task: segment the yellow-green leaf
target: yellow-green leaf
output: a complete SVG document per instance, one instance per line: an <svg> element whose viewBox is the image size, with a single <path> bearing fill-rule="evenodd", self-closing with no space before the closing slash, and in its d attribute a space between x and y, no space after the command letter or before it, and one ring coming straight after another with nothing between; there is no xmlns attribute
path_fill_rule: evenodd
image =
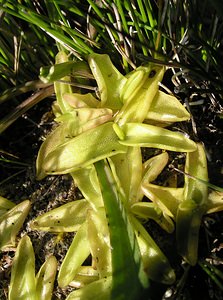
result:
<svg viewBox="0 0 223 300"><path fill-rule="evenodd" d="M60 287L64 287L68 285L74 278L77 273L79 268L90 254L90 248L88 239L87 228L87 224L88 223L84 222L79 229L74 238L63 261L59 271L58 278L58 283Z"/></svg>
<svg viewBox="0 0 223 300"><path fill-rule="evenodd" d="M123 98L125 98L124 104L116 116L115 121L118 125L122 126L128 122L143 122L146 117L152 102L155 96L158 91L158 84L162 79L164 71L163 68L150 66L148 67L140 67L132 72L125 85L123 89ZM134 83L134 80L131 81L132 77L137 78L136 82L137 84ZM135 94L135 85L138 85L137 91ZM151 77L152 72L155 75ZM142 77L141 81L138 79ZM136 76L138 74L141 76ZM129 97L131 99L126 99ZM130 84L127 83L130 81Z"/></svg>
<svg viewBox="0 0 223 300"><path fill-rule="evenodd" d="M2 249L15 246L15 242L16 236L19 231L20 230L27 215L30 209L31 204L29 200L25 200L12 208L7 212L0 217L0 249Z"/></svg>
<svg viewBox="0 0 223 300"><path fill-rule="evenodd" d="M50 232L72 232L77 231L86 218L86 213L90 206L88 202L84 199L78 200L67 203L44 214L37 217L31 224L31 228L35 230L40 230Z"/></svg>
<svg viewBox="0 0 223 300"><path fill-rule="evenodd" d="M15 206L15 204L7 199L1 196L0 197L0 217L9 210Z"/></svg>
<svg viewBox="0 0 223 300"><path fill-rule="evenodd" d="M190 114L177 98L171 95L165 93L161 91L158 91L153 100L149 110L146 117L146 121L151 120L158 122L176 122L185 121L190 119Z"/></svg>
<svg viewBox="0 0 223 300"><path fill-rule="evenodd" d="M51 300L53 291L55 278L57 270L57 261L55 257L56 256L50 256L41 267L37 275L36 276L36 296L38 300Z"/></svg>
<svg viewBox="0 0 223 300"><path fill-rule="evenodd" d="M94 268L99 272L99 278L106 277L110 276L112 271L111 260L111 249L109 233L108 226L106 218L104 209L101 209L96 212L92 210L89 210L87 219L88 229L88 236Z"/></svg>
<svg viewBox="0 0 223 300"><path fill-rule="evenodd" d="M177 132L173 132L169 130L155 126L146 124L136 123L126 123L122 128L125 135L125 139L119 141L120 144L128 146L132 146L149 147L163 149L172 151L183 152L190 152L195 151L197 147L195 142L194 142L181 133Z"/></svg>
<svg viewBox="0 0 223 300"><path fill-rule="evenodd" d="M53 151L49 153L43 163L43 168L45 173L52 174L62 174L71 172L87 166L95 162L100 160L117 154L126 152L127 147L120 144L117 136L112 126L114 124L110 122L98 126L98 127L89 130L77 136L66 143L59 146Z"/></svg>
<svg viewBox="0 0 223 300"><path fill-rule="evenodd" d="M200 225L203 214L207 211L208 205L208 185L204 182L208 182L208 176L207 163L206 156L204 148L202 144L197 144L197 150L191 153L187 153L185 168L185 175L184 196L182 201L178 208L176 222L176 230L178 251L187 262L192 265L195 265L197 261L198 244ZM201 179L196 181L196 178Z"/></svg>
<svg viewBox="0 0 223 300"><path fill-rule="evenodd" d="M28 236L24 236L20 241L16 250L16 253L13 261L11 273L11 277L9 289L9 300L40 300L36 296L35 268L35 258L33 249L32 244Z"/></svg>
<svg viewBox="0 0 223 300"><path fill-rule="evenodd" d="M67 300L99 300L97 299L104 300L111 300L110 296L111 296L112 279L111 275L110 277L101 279L93 282L78 290L76 290L70 293L66 299Z"/></svg>
<svg viewBox="0 0 223 300"><path fill-rule="evenodd" d="M174 271L171 267L168 260L148 233L138 220L133 217L132 216L131 221L134 227L142 258L144 270L147 274L152 280L166 284L172 284L175 280L175 275Z"/></svg>
<svg viewBox="0 0 223 300"><path fill-rule="evenodd" d="M120 99L120 95L123 85L126 81L126 79L115 67L112 63L109 56L105 54L102 55L94 53L89 55L88 59L89 65L94 76L97 82L101 101L101 106L114 109L119 109L122 105Z"/></svg>

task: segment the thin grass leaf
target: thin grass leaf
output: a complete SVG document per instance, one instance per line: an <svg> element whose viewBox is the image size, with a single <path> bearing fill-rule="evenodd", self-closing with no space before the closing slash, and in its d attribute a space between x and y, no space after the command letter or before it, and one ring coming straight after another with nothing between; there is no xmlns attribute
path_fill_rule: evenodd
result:
<svg viewBox="0 0 223 300"><path fill-rule="evenodd" d="M115 189L111 172L108 166L102 161L95 163L95 165L102 192L106 213L108 218L112 251L112 286L111 295L112 299L123 299L127 297L130 299L135 299L141 295L148 286L148 282L141 265L141 260L139 250L133 230L126 214L125 210L117 196L117 192ZM128 290L130 286L132 290Z"/></svg>
<svg viewBox="0 0 223 300"><path fill-rule="evenodd" d="M37 92L33 95L28 98L23 102L17 106L14 110L0 120L0 134L4 131L12 124L23 114L27 111L32 107L38 103L42 100L52 95L52 94L54 90L53 86L49 86L49 87L44 88Z"/></svg>
<svg viewBox="0 0 223 300"><path fill-rule="evenodd" d="M200 266L207 274L220 289L223 290L223 273L215 266L211 264L206 261L199 260L198 263Z"/></svg>
<svg viewBox="0 0 223 300"><path fill-rule="evenodd" d="M39 89L44 88L45 88L49 85L51 85L52 84L42 83L42 82L38 80L33 80L35 81L29 81L25 83L15 87L5 90L0 96L0 104L1 104L9 99L13 98L21 94L26 93L30 91Z"/></svg>

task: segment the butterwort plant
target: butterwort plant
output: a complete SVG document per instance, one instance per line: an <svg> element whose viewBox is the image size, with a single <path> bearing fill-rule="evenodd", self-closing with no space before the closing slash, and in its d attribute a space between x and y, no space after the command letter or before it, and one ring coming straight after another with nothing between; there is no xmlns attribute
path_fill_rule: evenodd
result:
<svg viewBox="0 0 223 300"><path fill-rule="evenodd" d="M69 61L65 52L59 52L54 66L42 68L39 77L45 82L53 82L57 100L53 105L57 126L43 143L39 151L36 164L37 178L40 180L49 174L70 174L83 195L83 199L67 203L36 218L32 223L32 229L54 232L77 232L59 269L58 283L61 288L71 284L79 288L71 293L66 299L97 299L98 295L103 299L137 299L149 294L150 279L166 284L172 284L175 279L175 274L167 259L143 226L142 221L152 218L165 230L172 233L176 221L179 251L188 262L193 264L196 259L196 247L193 248L193 259L188 259L191 230L186 241L183 245L179 237L183 228L194 223L186 216L192 211L184 209L193 197L193 182L185 179L185 189L171 189L177 203L179 195L184 194L178 211L175 204L168 206L149 192L151 187L162 194L166 189L161 186L152 185L152 181L158 176L168 161L168 151L187 153L186 171L192 171L193 175L206 181L206 175L200 177L199 167L190 169L191 162L200 150L200 146L183 134L164 128L173 123L189 120L190 115L178 99L160 90L159 85L165 72L164 68L150 64L138 67L127 75L122 75L112 63L108 55L91 53L88 58L88 63ZM85 75L95 79L97 84L95 93L84 93L76 86L74 90L71 85L73 76L78 74ZM141 147L162 149L162 153L143 163ZM196 208L204 207L198 195L195 201ZM13 283L12 277L11 294L15 292L17 288ZM89 80L81 78L79 82L89 85ZM91 264L87 266L85 262L90 254ZM201 195L206 195L202 189Z"/></svg>

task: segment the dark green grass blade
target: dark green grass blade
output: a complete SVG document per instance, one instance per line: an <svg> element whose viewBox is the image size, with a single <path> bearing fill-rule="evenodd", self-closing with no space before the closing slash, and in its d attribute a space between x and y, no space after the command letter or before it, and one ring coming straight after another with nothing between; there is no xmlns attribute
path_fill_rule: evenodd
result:
<svg viewBox="0 0 223 300"><path fill-rule="evenodd" d="M118 198L114 183L113 177L109 167L105 162L101 161L95 164L102 192L104 203L109 225L111 245L112 249L112 266L113 270L112 273L113 279L112 294L111 298L114 300L121 299L126 299L130 300L141 299L143 291L148 286L148 282L144 272L141 268L140 254L137 242L131 225L129 221L124 208L120 199Z"/></svg>

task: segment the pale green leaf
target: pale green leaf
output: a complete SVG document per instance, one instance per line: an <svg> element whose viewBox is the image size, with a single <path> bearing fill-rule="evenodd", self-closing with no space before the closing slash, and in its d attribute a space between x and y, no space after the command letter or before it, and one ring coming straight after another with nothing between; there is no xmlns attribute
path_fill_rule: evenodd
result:
<svg viewBox="0 0 223 300"><path fill-rule="evenodd" d="M202 209L192 200L188 201L183 201L180 205L178 209L176 221L176 231L177 245L178 253L184 258L186 262L193 266L197 263L199 233L201 222L202 217L204 213L203 209Z"/></svg>
<svg viewBox="0 0 223 300"><path fill-rule="evenodd" d="M49 154L43 162L43 168L46 174L63 174L71 172L87 166L95 162L100 160L117 154L126 152L127 147L120 144L117 136L112 127L113 123L109 122L98 126L98 127L89 130L75 137L66 143L62 144Z"/></svg>
<svg viewBox="0 0 223 300"><path fill-rule="evenodd" d="M111 275L112 270L111 261L111 249L109 231L104 209L101 209L96 212L92 210L88 210L87 222L88 226L88 237L90 248L91 253L93 261L92 263L93 267L97 270L99 274L99 278L107 277Z"/></svg>
<svg viewBox="0 0 223 300"><path fill-rule="evenodd" d="M134 202L138 201L138 195L141 182L142 178L142 162L141 149L138 147L128 147L128 148L127 152L123 154L119 154L111 158L115 166L117 175L120 181L121 185L125 192L129 205Z"/></svg>
<svg viewBox="0 0 223 300"><path fill-rule="evenodd" d="M0 217L9 210L15 206L15 204L7 199L1 196L0 197Z"/></svg>
<svg viewBox="0 0 223 300"><path fill-rule="evenodd" d="M135 231L140 250L142 256L143 266L144 270L152 280L166 284L173 284L175 280L175 274L169 263L169 262L163 253L149 234L136 218L132 217L131 221L134 226Z"/></svg>
<svg viewBox="0 0 223 300"><path fill-rule="evenodd" d="M78 270L77 274L74 278L70 284L70 286L77 288L82 288L87 285L95 281L99 280L99 275L97 270L95 270L95 268L91 266L81 266Z"/></svg>
<svg viewBox="0 0 223 300"><path fill-rule="evenodd" d="M82 126L88 122L88 121L93 120L95 121L95 126L105 122L111 120L112 116L112 110L105 108L87 108L83 107L85 108L80 108L74 109L71 111L60 116L55 119L56 122L61 122L72 121L72 119L74 123L74 127L76 126L77 128ZM99 121L102 119L104 121Z"/></svg>
<svg viewBox="0 0 223 300"><path fill-rule="evenodd" d="M103 202L100 188L95 168L93 164L85 168L76 171L71 173L71 175L76 185L77 185L85 199L89 202L92 208L97 211L99 207L103 207Z"/></svg>
<svg viewBox="0 0 223 300"><path fill-rule="evenodd" d="M185 201L190 200L188 201L192 200L199 205L207 205L208 187L208 185L204 183L209 181L208 180L208 175L207 162L205 150L203 145L201 144L197 144L197 150L193 152L187 154L185 168L185 178L184 195L184 199ZM196 180L196 178L201 179L201 182L200 180ZM188 174L189 176L186 175Z"/></svg>
<svg viewBox="0 0 223 300"><path fill-rule="evenodd" d="M57 208L51 210L37 217L31 224L31 228L35 230L40 230L50 232L72 232L77 231L82 224L86 219L87 210L90 208L89 204L86 200L82 199L83 200L78 200L67 203Z"/></svg>
<svg viewBox="0 0 223 300"><path fill-rule="evenodd" d="M66 299L67 300L111 300L110 295L111 295L112 277L110 276L111 277L101 279L93 282L78 290L76 290L70 293ZM115 300L114 298L111 299Z"/></svg>
<svg viewBox="0 0 223 300"><path fill-rule="evenodd" d="M120 144L128 146L132 146L149 147L163 149L172 151L183 152L190 152L195 151L197 147L195 142L194 142L181 133L177 132L173 132L169 130L155 126L146 124L136 123L126 123L122 128L125 135L125 139L119 141Z"/></svg>
<svg viewBox="0 0 223 300"><path fill-rule="evenodd" d="M174 226L173 222L169 216L163 213L163 211L153 202L137 202L139 203L134 203L131 207L131 212L139 218L145 220L152 219L162 228L169 233L172 233L174 230Z"/></svg>
<svg viewBox="0 0 223 300"><path fill-rule="evenodd" d="M28 236L21 237L21 239L16 250L15 256L13 260L9 290L9 300L40 300L36 296L35 268L35 258L33 249L32 244Z"/></svg>
<svg viewBox="0 0 223 300"><path fill-rule="evenodd" d="M150 66L148 67L140 67L133 71L127 81L123 89L123 93L124 93L123 97L130 97L130 100L125 100L124 104L118 113L115 118L115 122L120 126L122 126L128 122L139 122L139 123L143 122L147 115L150 108L152 102L155 96L158 91L158 84L162 79L164 72L163 68ZM132 77L137 77L137 85L139 85L135 94L135 87L134 80L131 80ZM142 79L139 83L138 80L137 73L142 74ZM127 85L129 80L131 84ZM155 76L151 76L152 72ZM126 92L128 96L125 96Z"/></svg>
<svg viewBox="0 0 223 300"><path fill-rule="evenodd" d="M15 242L16 236L19 231L20 230L27 215L30 209L31 205L30 201L29 200L25 200L12 208L0 217L0 249L2 249L15 246Z"/></svg>
<svg viewBox="0 0 223 300"><path fill-rule="evenodd" d="M86 63L82 61L67 61L67 57L65 53L63 53L63 59L61 58L57 58L57 64L50 66L45 66L40 68L40 74L39 78L45 83L50 83L60 79L65 76L75 74L73 73L79 74L83 74L85 73L86 75L90 73L90 71ZM62 56L61 53L58 55ZM61 63L58 62L61 61Z"/></svg>
<svg viewBox="0 0 223 300"><path fill-rule="evenodd" d="M187 154L185 168L185 175L184 196L183 200L179 206L177 213L176 226L177 243L178 251L187 262L192 265L195 265L197 261L198 243L199 233L201 221L203 214L207 211L208 205L208 185L204 182L209 180L208 179L207 162L204 147L198 143L196 151ZM196 177L200 179L202 180L196 180Z"/></svg>
<svg viewBox="0 0 223 300"><path fill-rule="evenodd" d="M207 206L208 204L207 213L212 213L216 212L221 211L223 210L223 192L213 191L208 195L208 199Z"/></svg>
<svg viewBox="0 0 223 300"><path fill-rule="evenodd" d="M37 275L36 276L36 296L38 300L51 300L54 286L55 276L56 278L57 266L57 261L55 257L56 256L50 256L41 267Z"/></svg>
<svg viewBox="0 0 223 300"><path fill-rule="evenodd" d="M54 130L50 133L42 144L39 150L36 162L36 175L38 180L40 180L44 178L47 174L45 172L43 168L43 164L48 154L53 151L60 145L64 143L69 140L70 140L71 136L70 135L71 127L73 126L72 122L67 122L61 124Z"/></svg>
<svg viewBox="0 0 223 300"><path fill-rule="evenodd" d="M100 104L100 100L99 102L91 93L84 94L72 93L65 93L63 96L65 101L71 106L74 108L89 107L94 108L98 108Z"/></svg>
<svg viewBox="0 0 223 300"><path fill-rule="evenodd" d="M89 65L96 81L98 86L100 97L101 102L101 106L114 109L119 109L122 105L120 98L120 94L123 86L126 81L126 79L115 67L112 63L108 55L104 54L103 55L94 53L89 55L88 59Z"/></svg>
<svg viewBox="0 0 223 300"><path fill-rule="evenodd" d="M143 172L142 185L145 184L149 183L155 180L162 171L168 162L169 156L167 152L164 152L160 154L155 156L154 156L146 161L143 165Z"/></svg>
<svg viewBox="0 0 223 300"><path fill-rule="evenodd" d="M153 100L149 110L146 117L146 121L151 120L158 122L172 122L170 123L176 122L185 121L190 119L190 115L189 113L176 97L167 94L161 91L158 91Z"/></svg>
<svg viewBox="0 0 223 300"><path fill-rule="evenodd" d="M142 186L142 190L145 196L156 204L164 213L175 220L176 219L177 211L179 204L182 202L184 189L182 188L177 188L165 187L152 184L144 183Z"/></svg>
<svg viewBox="0 0 223 300"><path fill-rule="evenodd" d="M72 107L65 101L64 100L63 95L66 93L72 93L72 88L70 84L62 82L56 81L54 83L54 87L58 105L59 105L60 109L62 113L65 113L72 110ZM56 64L67 63L68 61L68 57L65 52L61 51L56 55ZM60 79L66 82L70 82L71 80L70 76L66 76L62 77L62 75Z"/></svg>
<svg viewBox="0 0 223 300"><path fill-rule="evenodd" d="M58 283L60 287L64 287L70 284L70 283L74 278L77 273L79 268L90 254L90 248L88 239L87 228L87 222L84 222L79 229L76 234L68 250L60 268L58 276Z"/></svg>

